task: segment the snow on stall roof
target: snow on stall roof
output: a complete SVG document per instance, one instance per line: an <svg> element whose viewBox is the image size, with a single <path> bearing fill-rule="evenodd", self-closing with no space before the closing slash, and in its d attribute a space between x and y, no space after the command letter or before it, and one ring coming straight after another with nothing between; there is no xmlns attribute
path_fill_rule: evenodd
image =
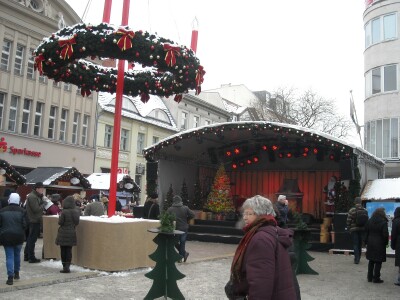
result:
<svg viewBox="0 0 400 300"><path fill-rule="evenodd" d="M381 200L400 199L400 178L388 178L386 179L377 179L367 182L367 183L361 196L362 200Z"/></svg>
<svg viewBox="0 0 400 300"><path fill-rule="evenodd" d="M153 225L157 226L159 224L159 220L154 220L139 218L128 218L121 216L117 216L117 215L110 217L106 215L102 216L80 216L80 220L95 222L112 223L130 223L141 222L145 222L156 223ZM60 216L56 215L51 215L53 216L45 216L48 217L53 218L57 218Z"/></svg>
<svg viewBox="0 0 400 300"><path fill-rule="evenodd" d="M261 121L251 121L253 122L245 121L239 121L237 122L229 122L215 123L210 125L206 125L186 130L170 136L166 138L161 140L157 143L151 146L144 149L144 152L154 148L155 150L157 146L169 140L172 140L185 134L196 132L205 128L215 128L223 126L230 126L234 125L237 126L251 124L257 124L261 126L266 124L270 124L273 126L279 126L301 131L311 133L316 136L320 136L333 141L352 148L355 150L356 154L363 154L371 158L377 163L383 165L386 163L381 159L365 150L353 144L341 139L335 137L329 134L325 133L312 129L290 124L284 123L273 122Z"/></svg>
<svg viewBox="0 0 400 300"><path fill-rule="evenodd" d="M87 177L87 179L91 185L91 189L108 190L109 190L110 186L110 173L93 173ZM117 174L117 183L123 179L123 177L127 174Z"/></svg>

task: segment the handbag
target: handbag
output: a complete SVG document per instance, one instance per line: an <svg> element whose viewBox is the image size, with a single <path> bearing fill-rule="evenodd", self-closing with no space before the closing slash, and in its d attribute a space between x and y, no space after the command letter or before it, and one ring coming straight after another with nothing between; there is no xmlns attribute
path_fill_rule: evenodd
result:
<svg viewBox="0 0 400 300"><path fill-rule="evenodd" d="M224 289L225 291L226 296L231 300L235 299L234 294L234 287L232 278L230 278L228 282L226 284Z"/></svg>

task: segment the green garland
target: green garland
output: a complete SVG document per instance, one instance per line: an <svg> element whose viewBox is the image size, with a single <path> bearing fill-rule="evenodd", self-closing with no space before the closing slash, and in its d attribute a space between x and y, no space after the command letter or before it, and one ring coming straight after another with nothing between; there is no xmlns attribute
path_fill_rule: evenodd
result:
<svg viewBox="0 0 400 300"><path fill-rule="evenodd" d="M184 46L179 46L167 39L162 38L144 31L131 31L126 25L116 28L106 23L102 23L96 26L89 25L81 23L71 27L66 27L46 38L42 42L34 52L35 60L35 67L41 74L55 80L74 84L80 87L82 95L89 95L93 90L114 93L116 90L118 69L105 67L82 59L88 57L94 60L96 57L117 59L140 63L144 67L151 67L151 69L135 70L130 70L124 73L124 94L134 96L140 95L143 102L147 102L150 94L168 97L175 94L175 101L179 102L182 98L182 93L187 93L189 89L195 89L198 95L201 91L201 86L205 72L194 52Z"/></svg>

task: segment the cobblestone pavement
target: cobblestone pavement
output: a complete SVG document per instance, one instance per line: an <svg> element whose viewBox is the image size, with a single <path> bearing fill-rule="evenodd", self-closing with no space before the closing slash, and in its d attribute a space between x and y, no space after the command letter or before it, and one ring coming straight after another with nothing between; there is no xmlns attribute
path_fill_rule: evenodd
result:
<svg viewBox="0 0 400 300"><path fill-rule="evenodd" d="M60 261L43 261L37 264L22 263L21 279L12 286L5 285L6 273L4 251L0 251L0 299L38 299L42 300L53 299L75 299L79 300L90 299L143 299L154 282L143 275L151 269L139 269L126 272L118 272L112 273L89 270L74 266L71 274L62 274L58 272L61 267ZM392 299L399 299L400 288L393 284L398 269L394 267L394 258L389 258L382 268L382 278L385 282L381 284L368 283L366 279L367 262L363 256L359 265L354 265L352 256L314 252L309 253L315 259L309 263L310 267L319 273L319 275L298 275L303 300L338 299ZM178 282L179 288L186 299L226 299L223 288L229 276L229 268L236 245L208 243L189 241L186 248L190 253L187 263L177 264L178 269L187 276ZM37 249L37 257L41 257L41 240L38 240Z"/></svg>

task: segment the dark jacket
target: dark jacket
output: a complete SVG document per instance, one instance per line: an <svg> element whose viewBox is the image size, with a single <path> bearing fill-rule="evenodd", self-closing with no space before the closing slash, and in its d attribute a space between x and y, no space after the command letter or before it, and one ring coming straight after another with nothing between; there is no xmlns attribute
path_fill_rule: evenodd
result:
<svg viewBox="0 0 400 300"><path fill-rule="evenodd" d="M356 213L358 210L362 210L366 211L366 209L361 206L363 205L359 204L356 204L355 207L354 207L349 210L346 223L347 223L347 227L350 232L355 231L361 231L365 230L365 227L358 227L356 223Z"/></svg>
<svg viewBox="0 0 400 300"><path fill-rule="evenodd" d="M145 202L143 209L143 218L146 219L152 219L156 220L159 219L160 211L158 203L157 203L153 201L149 200Z"/></svg>
<svg viewBox="0 0 400 300"><path fill-rule="evenodd" d="M59 218L58 224L60 225L57 236L56 240L56 244L62 246L74 246L77 244L77 240L75 227L79 224L80 217L80 213L79 208L76 207L75 202L72 196L69 196L64 199L63 204L63 209L61 214Z"/></svg>
<svg viewBox="0 0 400 300"><path fill-rule="evenodd" d="M284 226L287 222L287 218L289 209L287 205L278 201L276 204L277 209L278 209L281 220L281 222L283 222Z"/></svg>
<svg viewBox="0 0 400 300"><path fill-rule="evenodd" d="M0 244L7 246L14 246L22 244L25 240L25 229L27 228L26 217L26 211L17 204L11 204L6 207L0 210Z"/></svg>
<svg viewBox="0 0 400 300"><path fill-rule="evenodd" d="M28 217L30 223L41 223L44 209L44 206L43 195L41 195L34 190L29 194L28 194L26 202L26 209Z"/></svg>
<svg viewBox="0 0 400 300"><path fill-rule="evenodd" d="M371 217L365 227L366 229L366 235L365 240L366 246L366 259L376 262L386 262L386 247L388 244L389 239L388 228L388 223L387 219L377 215Z"/></svg>
<svg viewBox="0 0 400 300"><path fill-rule="evenodd" d="M176 218L176 229L182 231L187 232L189 227L188 222L189 220L194 218L194 212L184 205L179 206L175 206L174 205L169 208L168 208L167 212L170 213L174 214Z"/></svg>
<svg viewBox="0 0 400 300"><path fill-rule="evenodd" d="M391 241L391 248L396 251L395 252L395 266L400 266L400 207L397 207L394 213L394 218L392 222Z"/></svg>
<svg viewBox="0 0 400 300"><path fill-rule="evenodd" d="M293 272L288 252L288 248L292 243L292 237L293 233L291 230L269 225L260 227L257 232L252 238L248 245L243 259L242 270L240 276L240 282L234 282L235 294L240 295L247 295L248 299L261 300L282 300L297 299L293 278Z"/></svg>
<svg viewBox="0 0 400 300"><path fill-rule="evenodd" d="M105 206L100 202L96 201L91 203L90 203L85 207L84 214L86 216L100 216L105 215Z"/></svg>

